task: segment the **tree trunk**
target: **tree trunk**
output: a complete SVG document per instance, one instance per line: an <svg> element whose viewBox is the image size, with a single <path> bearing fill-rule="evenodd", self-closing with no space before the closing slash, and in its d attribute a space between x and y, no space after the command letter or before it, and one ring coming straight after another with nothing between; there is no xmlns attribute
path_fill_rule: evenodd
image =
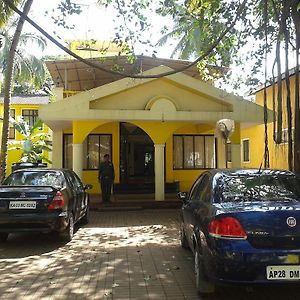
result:
<svg viewBox="0 0 300 300"><path fill-rule="evenodd" d="M292 8L292 13L293 21L295 26L296 42L296 56L295 79L295 99L294 134L294 171L299 174L300 174L300 105L299 100L300 102L299 91L299 59L300 37L300 14L297 8L298 1L294 1Z"/></svg>
<svg viewBox="0 0 300 300"><path fill-rule="evenodd" d="M4 81L4 101L3 116L2 139L1 144L0 167L0 182L2 182L6 175L7 157L8 148L7 146L8 142L9 126L9 120L10 106L11 92L13 76L14 64L15 52L17 48L19 40L25 20L20 16L17 26L12 42L7 60L7 68L5 72ZM27 0L24 6L23 14L27 15L29 13L33 0Z"/></svg>
<svg viewBox="0 0 300 300"><path fill-rule="evenodd" d="M290 84L289 63L289 35L288 31L286 27L287 25L285 20L284 29L283 27L285 42L285 75L286 89L287 93L286 94L287 116L288 138L288 164L289 170L293 170L294 165L293 156L292 132L292 121L293 115L292 117L291 96Z"/></svg>

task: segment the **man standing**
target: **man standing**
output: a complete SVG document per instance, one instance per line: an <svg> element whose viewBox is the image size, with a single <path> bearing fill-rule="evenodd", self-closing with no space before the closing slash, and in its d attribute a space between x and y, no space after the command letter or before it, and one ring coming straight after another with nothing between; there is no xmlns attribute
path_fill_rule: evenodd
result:
<svg viewBox="0 0 300 300"><path fill-rule="evenodd" d="M115 176L114 171L114 167L111 161L110 160L109 154L105 154L103 162L100 163L99 169L99 173L98 178L101 184L102 196L103 203L109 203L110 201L111 190L112 186Z"/></svg>

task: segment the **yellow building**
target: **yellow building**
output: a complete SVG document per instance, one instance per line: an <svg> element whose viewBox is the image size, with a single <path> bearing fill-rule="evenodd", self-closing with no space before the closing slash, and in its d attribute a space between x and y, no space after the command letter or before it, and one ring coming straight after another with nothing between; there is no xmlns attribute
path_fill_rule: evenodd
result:
<svg viewBox="0 0 300 300"><path fill-rule="evenodd" d="M181 190L188 190L198 175L208 168L225 167L225 145L222 139L215 136L216 121L226 118L235 120L235 130L231 138L231 147L232 167L241 167L241 133L249 127L258 126L263 123L263 108L259 105L228 93L200 80L199 75L195 67L179 73L163 77L142 79L122 78L121 76L108 73L74 60L47 62L47 66L56 85L55 92L57 96L56 102L41 106L39 114L43 120L53 131L53 152L52 159L54 167L70 167L87 183L94 184L93 193L100 193L97 177L99 162L106 153L110 154L115 167L116 178L115 182L118 189L131 187L142 192L144 187L153 187L155 194L155 200L164 200L166 192L170 186L179 184ZM134 64L128 64L125 57L119 57L118 64L122 66L122 71L154 76L166 72L186 66L190 62L162 59L140 56ZM108 69L112 69L115 63L115 58L108 58L101 63L95 58L89 59ZM269 111L269 120L273 117Z"/></svg>
<svg viewBox="0 0 300 300"><path fill-rule="evenodd" d="M264 124L254 126L249 126L241 132L242 158L242 167L257 167L264 166L264 149L265 129ZM282 121L282 143L276 144L273 137L274 129L274 123L272 122L268 123L268 143L270 167L273 168L284 169L288 169L288 159L287 116L286 93L286 84L283 76L282 91L283 106ZM275 93L275 97L277 97L277 83L267 86L266 95L267 93L267 107L271 110L273 110L273 93ZM260 86L253 94L255 95L255 103L262 106L264 102L264 87ZM292 105L291 110L295 112L294 103L295 91L293 87L295 86L295 74L291 71L290 81ZM292 118L292 124L294 124L294 112ZM277 111L277 107L275 107L275 112ZM295 130L292 127L292 132Z"/></svg>
<svg viewBox="0 0 300 300"><path fill-rule="evenodd" d="M29 96L26 95L22 96L12 96L11 101L11 107L10 114L16 121L20 117L27 121L30 126L34 124L39 117L38 110L41 104L42 105L48 104L49 100L49 96L39 95L41 96ZM8 150L7 167L7 174L11 173L11 168L12 164L20 161L21 152L16 150ZM9 127L9 142L14 141L18 141L22 140L22 135L15 130L14 127ZM3 116L3 96L0 96L0 115ZM43 123L43 127L41 129L41 133L49 133L49 129L47 125ZM0 123L0 129L2 134L2 123Z"/></svg>

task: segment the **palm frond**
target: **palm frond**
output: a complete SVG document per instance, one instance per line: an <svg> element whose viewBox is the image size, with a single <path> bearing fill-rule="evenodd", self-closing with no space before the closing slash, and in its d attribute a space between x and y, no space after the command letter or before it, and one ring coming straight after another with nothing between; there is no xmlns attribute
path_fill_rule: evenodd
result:
<svg viewBox="0 0 300 300"><path fill-rule="evenodd" d="M20 37L20 42L19 40L20 46L25 46L29 44L30 43L37 45L42 51L44 51L47 45L47 42L45 38L39 35L38 35L31 33L23 33Z"/></svg>

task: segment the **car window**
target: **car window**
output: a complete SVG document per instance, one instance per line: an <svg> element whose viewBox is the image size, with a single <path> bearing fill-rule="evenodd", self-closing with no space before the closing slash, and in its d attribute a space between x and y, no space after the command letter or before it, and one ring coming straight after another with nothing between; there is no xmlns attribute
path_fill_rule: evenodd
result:
<svg viewBox="0 0 300 300"><path fill-rule="evenodd" d="M10 185L14 186L19 185L42 186L49 186L58 187L60 188L66 185L63 177L61 173L60 172L44 171L46 172L34 171L24 171L22 172L16 172L7 177L3 184L6 185Z"/></svg>
<svg viewBox="0 0 300 300"><path fill-rule="evenodd" d="M209 181L209 175L207 174L205 174L199 178L199 180L192 191L191 197L191 201L199 201L202 199L203 199L207 185Z"/></svg>
<svg viewBox="0 0 300 300"><path fill-rule="evenodd" d="M221 202L246 201L276 201L280 200L285 201L299 201L300 197L300 180L294 176L288 175L274 175L276 174L259 175L247 174L249 175L227 176L220 176L216 181L216 195Z"/></svg>
<svg viewBox="0 0 300 300"><path fill-rule="evenodd" d="M196 197L198 188L199 188L199 184L201 181L203 176L200 176L196 181L192 187L190 193L190 197L188 198L192 201L194 201Z"/></svg>
<svg viewBox="0 0 300 300"><path fill-rule="evenodd" d="M82 190L83 188L82 182L81 181L78 176L74 172L70 171L69 174L71 178L72 182L73 185L76 190Z"/></svg>

